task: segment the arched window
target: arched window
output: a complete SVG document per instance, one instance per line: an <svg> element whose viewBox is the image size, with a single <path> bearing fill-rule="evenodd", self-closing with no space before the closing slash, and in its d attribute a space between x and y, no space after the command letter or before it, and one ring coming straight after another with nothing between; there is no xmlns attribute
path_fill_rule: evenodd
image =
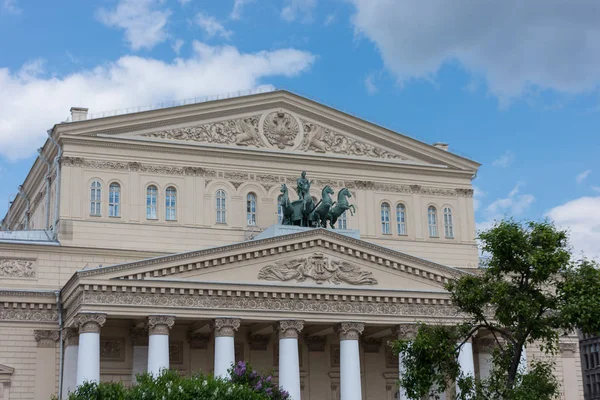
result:
<svg viewBox="0 0 600 400"><path fill-rule="evenodd" d="M279 195L277 199L277 217L278 215L277 222L279 224L281 224L283 220L283 208L281 204L281 201L283 196L281 195Z"/></svg>
<svg viewBox="0 0 600 400"><path fill-rule="evenodd" d="M90 215L95 216L101 216L101 210L102 188L101 183L96 180L91 183L90 192Z"/></svg>
<svg viewBox="0 0 600 400"><path fill-rule="evenodd" d="M453 232L453 226L452 211L450 207L445 207L443 211L444 213L444 227L445 237L448 238L452 238L454 237Z"/></svg>
<svg viewBox="0 0 600 400"><path fill-rule="evenodd" d="M437 222L437 212L435 207L431 205L428 209L428 221L429 237L438 237Z"/></svg>
<svg viewBox="0 0 600 400"><path fill-rule="evenodd" d="M157 198L158 190L156 186L152 185L147 187L146 202L146 218L149 220L154 220L158 219L157 216Z"/></svg>
<svg viewBox="0 0 600 400"><path fill-rule="evenodd" d="M247 225L256 225L256 201L257 199L255 194L253 193L248 193L247 198L246 210L247 212Z"/></svg>
<svg viewBox="0 0 600 400"><path fill-rule="evenodd" d="M381 219L382 233L385 234L390 234L390 207L388 203L382 203L381 208Z"/></svg>
<svg viewBox="0 0 600 400"><path fill-rule="evenodd" d="M121 187L119 183L114 182L109 185L109 217L120 217L120 197Z"/></svg>
<svg viewBox="0 0 600 400"><path fill-rule="evenodd" d="M220 189L216 192L216 222L219 223L225 224L226 222L226 194L224 190Z"/></svg>
<svg viewBox="0 0 600 400"><path fill-rule="evenodd" d="M340 229L348 229L347 226L347 215L345 210L339 217L337 221L337 228Z"/></svg>
<svg viewBox="0 0 600 400"><path fill-rule="evenodd" d="M177 198L177 189L171 186L166 189L165 198L165 219L168 221L175 221L177 218L176 208Z"/></svg>
<svg viewBox="0 0 600 400"><path fill-rule="evenodd" d="M397 232L398 235L407 235L406 216L406 208L404 204L400 203L396 206Z"/></svg>

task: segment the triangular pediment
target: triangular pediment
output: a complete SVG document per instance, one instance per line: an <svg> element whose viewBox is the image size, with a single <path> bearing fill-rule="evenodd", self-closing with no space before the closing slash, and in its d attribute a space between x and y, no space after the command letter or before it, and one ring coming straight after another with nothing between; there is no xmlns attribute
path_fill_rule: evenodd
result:
<svg viewBox="0 0 600 400"><path fill-rule="evenodd" d="M178 254L78 272L80 279L107 280L183 281L190 283L219 283L253 285L267 285L305 287L372 289L410 291L444 291L444 283L462 273L458 270L323 229L316 229L296 233L192 252Z"/></svg>
<svg viewBox="0 0 600 400"><path fill-rule="evenodd" d="M274 92L208 102L107 118L104 125L93 121L83 121L91 124L88 130L82 125L60 127L67 133L145 142L218 148L229 148L250 152L275 152L357 160L375 160L393 163L441 167L475 172L480 164L449 152L421 142L286 91Z"/></svg>
<svg viewBox="0 0 600 400"><path fill-rule="evenodd" d="M14 368L10 367L9 366L0 364L0 382L4 379L8 378L9 376L13 374L14 370Z"/></svg>

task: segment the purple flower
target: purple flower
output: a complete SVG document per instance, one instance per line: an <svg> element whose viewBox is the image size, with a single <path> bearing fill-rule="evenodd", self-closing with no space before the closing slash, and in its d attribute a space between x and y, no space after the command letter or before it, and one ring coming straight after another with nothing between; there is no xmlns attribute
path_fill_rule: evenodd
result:
<svg viewBox="0 0 600 400"><path fill-rule="evenodd" d="M266 394L270 396L270 394L271 396L273 392L272 391L272 387L271 389L270 387L266 389Z"/></svg>
<svg viewBox="0 0 600 400"><path fill-rule="evenodd" d="M269 382L271 382L272 378L272 376L270 375L266 377L266 381Z"/></svg>
<svg viewBox="0 0 600 400"><path fill-rule="evenodd" d="M254 390L255 389L256 390L260 390L262 387L262 381L259 381L255 386Z"/></svg>
<svg viewBox="0 0 600 400"><path fill-rule="evenodd" d="M287 398L289 397L289 393L287 391L283 390L281 393L281 394L283 398Z"/></svg>

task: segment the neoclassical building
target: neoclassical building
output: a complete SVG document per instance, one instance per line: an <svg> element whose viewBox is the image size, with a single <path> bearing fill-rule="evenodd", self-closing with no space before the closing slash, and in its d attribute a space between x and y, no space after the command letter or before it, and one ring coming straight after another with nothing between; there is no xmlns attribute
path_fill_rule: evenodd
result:
<svg viewBox="0 0 600 400"><path fill-rule="evenodd" d="M276 91L94 119L85 108L72 108L70 119L54 126L4 219L0 233L0 399L47 399L53 394L64 395L85 380L134 382L137 373L169 367L188 375L197 371L224 375L232 362L244 359L263 372L274 371L276 380L297 399L317 400L392 399L404 398L397 386L400 360L391 353L388 341L413 335L416 322L452 323L462 318L451 303L443 284L462 274L478 273L472 183L480 164L450 152L446 144L426 144L286 91ZM356 209L341 215L334 229L281 225L285 213L278 205L282 195L296 201L296 186L301 171L305 171L315 203L322 201L326 186L333 190L332 201L348 200ZM565 400L583 399L581 369L577 337L564 336L555 362ZM490 370L491 343L483 331L473 343L466 344L460 357L463 370L483 378ZM533 346L526 351L529 358L540 356ZM344 187L351 196L342 198Z"/></svg>

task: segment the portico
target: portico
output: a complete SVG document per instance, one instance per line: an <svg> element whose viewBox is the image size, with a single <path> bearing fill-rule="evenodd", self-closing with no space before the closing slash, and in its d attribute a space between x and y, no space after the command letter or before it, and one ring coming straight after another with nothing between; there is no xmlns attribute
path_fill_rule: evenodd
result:
<svg viewBox="0 0 600 400"><path fill-rule="evenodd" d="M199 370L222 377L236 360L248 361L264 372L275 369L275 379L295 398L362 399L374 393L381 398L397 398L396 380L401 370L399 359L392 355L387 342L396 338L410 338L418 321L444 322L458 318L442 286L451 276L462 272L322 229L313 229L209 250L186 253L78 272L65 287L64 296L67 313L66 326L79 332L77 367L65 366L68 371L77 370L76 380L65 376L65 382L96 381L130 368L129 377L141 372L156 374L163 368L176 368L187 374ZM465 355L465 365L473 363L473 352ZM117 361L118 346L126 356Z"/></svg>

